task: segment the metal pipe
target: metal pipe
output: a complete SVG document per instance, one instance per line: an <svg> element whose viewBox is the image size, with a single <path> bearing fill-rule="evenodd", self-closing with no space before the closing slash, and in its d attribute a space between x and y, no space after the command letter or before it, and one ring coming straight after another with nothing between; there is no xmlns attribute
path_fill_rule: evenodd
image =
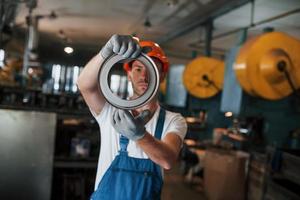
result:
<svg viewBox="0 0 300 200"><path fill-rule="evenodd" d="M212 40L213 28L213 22L214 21L210 20L206 23L205 28L205 48L204 55L210 57L211 55L211 44Z"/></svg>
<svg viewBox="0 0 300 200"><path fill-rule="evenodd" d="M134 34L137 34L139 30L139 28L136 29L136 27L139 27L140 23L144 20L148 17L151 22L151 16L150 18L149 14L151 10L154 6L157 0L147 0L144 6L143 7L141 14L142 15L137 18L138 19L134 24L130 25L130 28L128 30L132 31L133 35ZM135 30L133 31L131 30Z"/></svg>
<svg viewBox="0 0 300 200"><path fill-rule="evenodd" d="M165 50L166 55L171 58L171 57L185 60L191 60L195 58L196 56L192 54L188 54L188 55L186 54L182 55L172 51ZM224 55L226 51L222 49L217 48L213 48L211 49L213 53L211 54L217 57L223 56ZM200 49L198 48L196 49L197 51L205 48L202 46L201 45ZM189 55L191 56L188 56Z"/></svg>
<svg viewBox="0 0 300 200"><path fill-rule="evenodd" d="M226 32L216 35L212 37L212 40L221 38L238 32L244 30L242 29L247 29L261 25L272 21L286 17L293 14L298 13L300 12L300 8L298 8L293 10L277 15L272 17L249 25L244 27L239 28ZM201 40L197 42L189 45L191 47L198 47L198 45L204 43L205 41L206 40Z"/></svg>
<svg viewBox="0 0 300 200"><path fill-rule="evenodd" d="M255 6L255 0L252 0L251 3L251 16L250 23L252 26L254 22L254 18Z"/></svg>
<svg viewBox="0 0 300 200"><path fill-rule="evenodd" d="M188 33L202 25L206 22L211 19L214 19L231 11L232 10L242 6L249 2L251 0L241 0L237 1L232 1L228 3L227 3L220 8L214 11L209 11L204 13L203 15L199 16L202 19L194 21L180 28L180 30L177 26L174 30L172 30L163 37L162 36L159 40L158 38L158 43L161 45L175 39Z"/></svg>
<svg viewBox="0 0 300 200"><path fill-rule="evenodd" d="M38 31L38 21L39 21L38 17L34 16L30 16L29 19L29 25L28 27L29 31L27 44L27 48L32 51L36 51L38 47L39 32Z"/></svg>
<svg viewBox="0 0 300 200"><path fill-rule="evenodd" d="M38 36L39 38L38 26L39 18L41 17L36 16L32 16L32 12L30 10L28 18L28 31L27 40L24 53L24 57L23 68L22 73L25 78L27 76L28 68L31 66L30 61L36 61L38 58L37 50L38 46Z"/></svg>
<svg viewBox="0 0 300 200"><path fill-rule="evenodd" d="M264 20L262 20L254 24L253 27L256 26L269 22L285 17L293 14L298 13L300 12L300 8L295 9L278 15Z"/></svg>
<svg viewBox="0 0 300 200"><path fill-rule="evenodd" d="M168 16L161 20L157 25L160 25L168 21L173 18L180 12L186 8L190 3L190 1L187 1L181 5L174 11Z"/></svg>

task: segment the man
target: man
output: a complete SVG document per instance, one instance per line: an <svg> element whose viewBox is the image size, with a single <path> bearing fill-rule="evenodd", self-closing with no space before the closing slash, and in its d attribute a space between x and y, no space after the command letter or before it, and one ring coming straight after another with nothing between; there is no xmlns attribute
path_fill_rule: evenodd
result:
<svg viewBox="0 0 300 200"><path fill-rule="evenodd" d="M185 119L179 114L166 111L159 106L157 97L153 98L151 102L141 108L129 111L117 109L106 102L101 92L98 88L98 82L97 75L100 67L104 60L113 54L117 54L121 55L125 58L135 58L139 56L141 52L141 47L149 47L151 51L147 53L153 60L156 64L160 73L160 82L164 79L168 70L169 64L167 59L161 48L156 44L152 42L139 42L130 36L113 35L100 52L87 63L78 80L78 86L87 104L100 127L101 139L101 145L95 187L95 191L90 199L97 200L112 199L121 200L160 199L162 184L162 168L166 169L170 169L176 161L187 129ZM146 67L140 62L136 60L124 65L124 69L127 71L129 79L132 83L134 93L133 98L135 98L142 94L148 88L148 80Z"/></svg>

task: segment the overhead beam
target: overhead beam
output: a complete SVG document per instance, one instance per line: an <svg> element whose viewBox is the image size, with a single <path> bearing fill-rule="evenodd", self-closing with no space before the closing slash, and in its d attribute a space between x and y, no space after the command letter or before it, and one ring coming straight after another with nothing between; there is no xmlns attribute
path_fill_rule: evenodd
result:
<svg viewBox="0 0 300 200"><path fill-rule="evenodd" d="M210 57L211 55L211 44L212 40L213 28L213 22L212 20L208 20L210 21L206 22L205 27L205 53L204 51L205 56L206 56Z"/></svg>
<svg viewBox="0 0 300 200"><path fill-rule="evenodd" d="M216 35L212 37L212 40L219 39L230 35L235 34L246 29L246 30L248 29L262 25L276 20L287 17L291 15L300 13L300 8L297 8L290 11L282 13L278 15L265 19L262 20L254 23L250 23L249 25L238 28L222 33ZM188 45L191 47L197 48L200 45L206 42L205 40L200 40L190 44Z"/></svg>
<svg viewBox="0 0 300 200"><path fill-rule="evenodd" d="M218 9L217 10L213 10L208 13L204 13L204 14L199 16L199 20L195 20L195 21L179 28L177 27L162 37L157 40L159 44L163 44L175 39L188 33L192 31L200 26L204 23L209 20L212 20L231 11L232 10L242 6L253 0L233 0L226 3Z"/></svg>

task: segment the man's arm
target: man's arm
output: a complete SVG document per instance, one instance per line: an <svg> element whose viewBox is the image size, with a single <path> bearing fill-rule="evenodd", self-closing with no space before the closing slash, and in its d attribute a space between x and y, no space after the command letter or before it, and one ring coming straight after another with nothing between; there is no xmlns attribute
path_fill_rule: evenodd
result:
<svg viewBox="0 0 300 200"><path fill-rule="evenodd" d="M181 147L182 141L180 137L175 133L171 132L166 134L166 135L162 141L158 140L145 130L144 124L145 126L145 121L149 116L150 111L146 110L141 113L135 118L131 115L129 111L127 110L116 109L111 117L111 123L113 127L117 130L117 132L132 140L137 142L137 143L144 151L149 157L153 161L161 166L166 169L170 169L176 161Z"/></svg>
<svg viewBox="0 0 300 200"><path fill-rule="evenodd" d="M105 103L105 100L101 92L98 87L98 72L102 63L103 63L104 59L98 54L92 58L86 65L80 75L77 82L78 87L81 92L82 95L90 109L94 111L97 115L100 113Z"/></svg>
<svg viewBox="0 0 300 200"><path fill-rule="evenodd" d="M176 134L172 133L167 133L167 134L162 141L157 139L147 132L142 139L137 140L137 144L139 145L152 161L153 161L165 169L171 169L174 164L176 163L181 147L182 141L180 137Z"/></svg>

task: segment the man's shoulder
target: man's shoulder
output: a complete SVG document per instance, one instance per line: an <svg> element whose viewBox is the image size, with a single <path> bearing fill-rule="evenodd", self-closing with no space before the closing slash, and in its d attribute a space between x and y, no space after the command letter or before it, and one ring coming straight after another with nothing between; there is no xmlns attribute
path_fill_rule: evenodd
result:
<svg viewBox="0 0 300 200"><path fill-rule="evenodd" d="M172 119L176 118L174 119L184 119L184 118L181 113L175 112L165 109L166 113L166 118Z"/></svg>

